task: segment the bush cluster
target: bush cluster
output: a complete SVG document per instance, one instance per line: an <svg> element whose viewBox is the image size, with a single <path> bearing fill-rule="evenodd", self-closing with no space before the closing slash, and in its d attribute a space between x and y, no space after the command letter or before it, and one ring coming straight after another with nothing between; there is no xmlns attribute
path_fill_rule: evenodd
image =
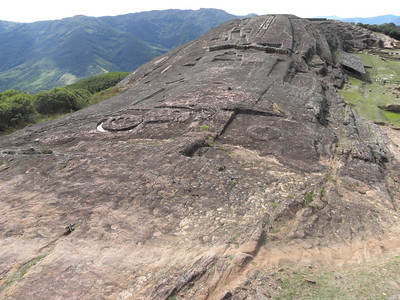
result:
<svg viewBox="0 0 400 300"><path fill-rule="evenodd" d="M0 94L0 131L3 131L9 128L20 126L22 124L26 124L32 121L34 117L35 111L33 96L29 94L24 93L14 90L8 90Z"/></svg>
<svg viewBox="0 0 400 300"><path fill-rule="evenodd" d="M85 107L88 102L90 98L91 94L88 90L80 89L71 89L63 87L56 87L48 91L43 92L39 92L35 97L34 103L36 109L38 113L47 115L61 113L65 113L75 111Z"/></svg>
<svg viewBox="0 0 400 300"><path fill-rule="evenodd" d="M390 23L379 25L372 25L360 23L357 23L358 26L368 29L372 31L379 32L383 33L395 39L400 40L400 27L396 26L394 23Z"/></svg>
<svg viewBox="0 0 400 300"><path fill-rule="evenodd" d="M0 133L15 128L20 128L41 119L45 116L49 116L72 112L80 109L92 103L97 102L96 97L96 93L100 93L114 86L125 77L129 74L128 73L118 72L113 72L85 79L67 87L56 87L47 91L43 91L33 95L15 90L8 90L0 93Z"/></svg>

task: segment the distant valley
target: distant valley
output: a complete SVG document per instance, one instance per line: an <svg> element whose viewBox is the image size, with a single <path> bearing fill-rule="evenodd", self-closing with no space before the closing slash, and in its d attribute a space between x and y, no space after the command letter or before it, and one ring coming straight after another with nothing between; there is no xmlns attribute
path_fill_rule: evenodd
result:
<svg viewBox="0 0 400 300"><path fill-rule="evenodd" d="M113 71L123 71L130 72L151 59L176 47L192 40L219 24L237 17L221 10L213 9L202 9L198 10L174 10L154 11L130 14L111 17L96 17L77 16L60 20L36 22L32 23L19 23L0 21L0 92L10 89L16 89L32 93L49 89L55 86L63 86L91 76Z"/></svg>

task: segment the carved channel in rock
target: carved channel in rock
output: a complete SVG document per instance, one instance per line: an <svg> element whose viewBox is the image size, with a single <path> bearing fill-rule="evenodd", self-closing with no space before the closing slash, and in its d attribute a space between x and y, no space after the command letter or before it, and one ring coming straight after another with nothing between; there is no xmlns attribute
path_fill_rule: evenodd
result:
<svg viewBox="0 0 400 300"><path fill-rule="evenodd" d="M284 117L284 115L282 114L269 111L255 109L251 108L242 107L239 107L235 108L227 108L223 110L230 111L234 111L238 116L238 114L249 115L263 116L274 117Z"/></svg>
<svg viewBox="0 0 400 300"><path fill-rule="evenodd" d="M237 53L234 51L227 51L221 54L216 55L212 60L212 62L219 61L240 61L243 59L240 57L238 57Z"/></svg>
<svg viewBox="0 0 400 300"><path fill-rule="evenodd" d="M183 155L188 157L192 157L202 148L206 146L206 143L204 139L197 139L188 143L179 153Z"/></svg>
<svg viewBox="0 0 400 300"><path fill-rule="evenodd" d="M231 108L226 108L225 111L229 111L233 112L231 116L224 126L220 133L219 132L218 137L220 137L225 133L228 128L238 115L250 115L257 116L278 117L284 117L284 115L272 112L260 110L249 108L235 108L229 109Z"/></svg>
<svg viewBox="0 0 400 300"><path fill-rule="evenodd" d="M139 104L139 103L149 99L159 94L165 90L165 88L161 88L151 94L131 104L134 105Z"/></svg>
<svg viewBox="0 0 400 300"><path fill-rule="evenodd" d="M102 132L109 131L125 131L133 129L143 122L143 116L133 115L122 115L120 116L116 116L110 117L105 120L104 120L98 124L97 129L97 130Z"/></svg>
<svg viewBox="0 0 400 300"><path fill-rule="evenodd" d="M257 44L231 44L227 43L227 44L218 45L210 46L209 49L210 52L215 51L228 49L247 50L256 50L268 53L272 53L283 54L289 55L291 52L289 49L285 49L272 47L268 46L264 46Z"/></svg>
<svg viewBox="0 0 400 300"><path fill-rule="evenodd" d="M272 23L273 23L276 17L276 15L270 15L266 16L264 21L256 32L255 35L255 37L261 38L264 37Z"/></svg>

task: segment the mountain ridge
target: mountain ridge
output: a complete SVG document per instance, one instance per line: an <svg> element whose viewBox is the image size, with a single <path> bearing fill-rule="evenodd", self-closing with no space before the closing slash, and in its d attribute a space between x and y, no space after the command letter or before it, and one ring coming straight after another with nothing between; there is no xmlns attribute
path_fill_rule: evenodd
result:
<svg viewBox="0 0 400 300"><path fill-rule="evenodd" d="M110 71L132 71L145 62L181 44L188 42L222 22L236 17L223 11L214 9L202 9L197 11L191 10L176 10L156 11L123 15L112 17L89 17L80 15L55 21L43 21L27 23L0 22L0 53L2 60L0 67L0 92L11 88L34 92L72 83L80 79Z"/></svg>

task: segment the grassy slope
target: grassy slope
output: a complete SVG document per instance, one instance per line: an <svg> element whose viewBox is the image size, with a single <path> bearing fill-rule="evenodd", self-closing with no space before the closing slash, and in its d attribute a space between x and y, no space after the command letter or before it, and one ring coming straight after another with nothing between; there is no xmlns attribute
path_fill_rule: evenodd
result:
<svg viewBox="0 0 400 300"><path fill-rule="evenodd" d="M357 113L364 118L379 122L389 123L399 127L400 125L400 114L385 111L378 108L378 105L381 105L391 103L400 103L400 99L393 93L395 87L400 86L400 84L395 82L400 82L400 61L395 61L383 60L375 55L374 55L364 53L359 55L365 65L371 67L367 69L368 74L371 80L370 83L364 82L358 79L351 77L348 84L340 92L346 102L352 105ZM386 84L377 81L378 79L387 80Z"/></svg>
<svg viewBox="0 0 400 300"><path fill-rule="evenodd" d="M400 256L386 257L379 260L358 264L343 266L302 266L287 268L283 268L278 272L274 273L272 277L277 283L277 288L274 299L281 300L300 300L304 299L325 300L374 300L397 299L392 297L400 295Z"/></svg>
<svg viewBox="0 0 400 300"><path fill-rule="evenodd" d="M355 263L343 266L325 265L303 265L282 268L277 271L266 271L269 277L275 284L275 289L270 293L275 300L307 300L311 299L318 300L373 300L400 299L400 255L396 256L385 256L378 259L360 264ZM400 103L400 99L393 92L394 87L400 86L396 81L400 81L400 61L395 62L381 59L377 56L364 53L359 55L366 66L370 66L368 72L371 82L367 83L353 77L349 78L349 82L340 92L348 104L352 105L357 113L364 118L379 122L391 123L396 126L400 126L400 114L383 111L377 105L392 103ZM393 81L384 85L376 81L379 78Z"/></svg>

